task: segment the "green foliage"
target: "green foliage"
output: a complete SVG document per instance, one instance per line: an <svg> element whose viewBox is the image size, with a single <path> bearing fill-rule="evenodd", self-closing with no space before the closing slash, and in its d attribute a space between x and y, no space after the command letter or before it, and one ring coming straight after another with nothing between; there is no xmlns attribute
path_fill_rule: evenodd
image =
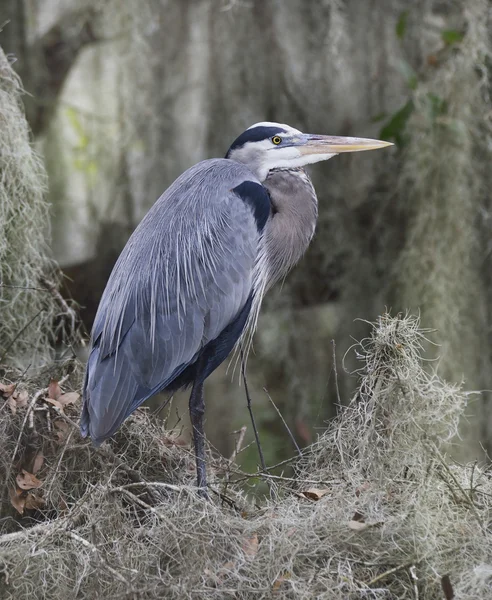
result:
<svg viewBox="0 0 492 600"><path fill-rule="evenodd" d="M76 156L74 160L74 166L79 170L85 173L90 183L94 183L98 172L98 165L91 152L91 141L84 128L79 112L75 107L66 107L65 112L71 126L78 137L76 145L74 149Z"/></svg>
<svg viewBox="0 0 492 600"><path fill-rule="evenodd" d="M405 143L405 131L408 120L413 112L414 110L414 104L412 100L408 100L406 104L394 114L386 125L381 130L379 137L384 140L393 140L398 147L403 147Z"/></svg>
<svg viewBox="0 0 492 600"><path fill-rule="evenodd" d="M464 37L464 33L456 30L446 30L441 33L441 37L444 42L449 45L460 43Z"/></svg>
<svg viewBox="0 0 492 600"><path fill-rule="evenodd" d="M403 11L400 15L395 29L396 35L399 39L403 39L406 30L409 11Z"/></svg>

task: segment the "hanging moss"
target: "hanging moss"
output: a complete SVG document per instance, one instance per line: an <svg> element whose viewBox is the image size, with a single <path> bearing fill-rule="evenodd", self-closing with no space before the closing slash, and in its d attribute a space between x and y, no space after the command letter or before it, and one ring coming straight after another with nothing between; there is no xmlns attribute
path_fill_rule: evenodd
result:
<svg viewBox="0 0 492 600"><path fill-rule="evenodd" d="M31 364L51 353L53 334L53 323L58 312L60 299L57 294L58 278L55 264L48 254L49 234L49 207L44 198L46 175L41 161L33 149L30 140L30 136L21 101L23 90L20 80L11 67L4 53L0 48L0 123L2 133L0 139L0 361L20 362L27 355L27 362Z"/></svg>

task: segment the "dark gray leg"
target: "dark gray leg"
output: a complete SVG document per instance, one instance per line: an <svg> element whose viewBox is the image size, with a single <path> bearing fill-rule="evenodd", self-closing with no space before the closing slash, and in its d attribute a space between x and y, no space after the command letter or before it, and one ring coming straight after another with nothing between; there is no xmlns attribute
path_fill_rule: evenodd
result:
<svg viewBox="0 0 492 600"><path fill-rule="evenodd" d="M204 405L203 382L195 381L190 397L189 404L190 418L192 426L196 460L197 478L197 485L199 489L199 495L204 498L208 498L206 474L206 468L204 446L204 440L203 419L205 406Z"/></svg>

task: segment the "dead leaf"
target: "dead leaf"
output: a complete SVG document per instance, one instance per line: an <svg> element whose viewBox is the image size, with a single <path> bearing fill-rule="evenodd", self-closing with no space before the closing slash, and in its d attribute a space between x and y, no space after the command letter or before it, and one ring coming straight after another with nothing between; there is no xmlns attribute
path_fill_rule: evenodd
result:
<svg viewBox="0 0 492 600"><path fill-rule="evenodd" d="M7 398L8 397L13 393L16 387L16 384L4 384L0 383L0 392L3 396Z"/></svg>
<svg viewBox="0 0 492 600"><path fill-rule="evenodd" d="M369 526L370 525L364 522L351 520L348 524L349 529L350 529L354 531L362 531L368 528Z"/></svg>
<svg viewBox="0 0 492 600"><path fill-rule="evenodd" d="M36 495L31 492L29 492L26 497L25 502L25 508L31 510L37 510L41 508L45 505L45 500L40 496Z"/></svg>
<svg viewBox="0 0 492 600"><path fill-rule="evenodd" d="M284 582L288 581L291 577L291 573L287 572L277 578L273 584L272 589L272 591L278 591Z"/></svg>
<svg viewBox="0 0 492 600"><path fill-rule="evenodd" d="M9 407L11 411L12 415L15 415L17 411L17 404L15 399L12 394L7 400L7 404Z"/></svg>
<svg viewBox="0 0 492 600"><path fill-rule="evenodd" d="M57 400L62 406L64 406L75 403L80 398L80 394L76 392L69 392L59 396Z"/></svg>
<svg viewBox="0 0 492 600"><path fill-rule="evenodd" d="M434 67L438 66L439 62L438 57L435 55L432 54L427 56L427 62L430 66Z"/></svg>
<svg viewBox="0 0 492 600"><path fill-rule="evenodd" d="M351 519L348 524L349 529L356 531L362 531L368 528L370 525L365 522L365 518L363 514L357 511L356 511Z"/></svg>
<svg viewBox="0 0 492 600"><path fill-rule="evenodd" d="M19 487L23 490L28 490L40 487L42 485L42 481L37 478L36 476L28 472L23 469L16 477L16 481Z"/></svg>
<svg viewBox="0 0 492 600"><path fill-rule="evenodd" d="M312 432L307 424L302 418L298 417L295 421L296 432L302 441L307 445L312 442Z"/></svg>
<svg viewBox="0 0 492 600"><path fill-rule="evenodd" d="M7 403L13 415L15 415L17 411L17 408L23 408L27 407L28 403L29 395L26 390L23 390L19 392L16 391L8 397Z"/></svg>
<svg viewBox="0 0 492 600"><path fill-rule="evenodd" d="M242 549L244 553L249 559L253 559L256 555L258 551L259 542L257 533L252 536L244 539L242 546Z"/></svg>
<svg viewBox="0 0 492 600"><path fill-rule="evenodd" d="M355 493L356 497L360 497L361 493L362 493L370 489L370 483L368 482L364 482L361 486L356 489Z"/></svg>
<svg viewBox="0 0 492 600"><path fill-rule="evenodd" d="M33 466L32 470L34 474L38 473L42 467L44 462L44 456L42 452L38 452L34 460Z"/></svg>
<svg viewBox="0 0 492 600"><path fill-rule="evenodd" d="M170 447L174 446L183 447L189 445L189 441L183 436L174 436L172 434L161 437L162 441L165 445Z"/></svg>
<svg viewBox="0 0 492 600"><path fill-rule="evenodd" d="M69 431L69 424L64 421L60 419L54 422L54 426L57 430L56 434L58 439L60 443L65 441L68 435Z"/></svg>
<svg viewBox="0 0 492 600"><path fill-rule="evenodd" d="M53 379L51 379L48 388L48 397L52 399L53 400L58 400L58 398L62 395L62 391L57 380Z"/></svg>
<svg viewBox="0 0 492 600"><path fill-rule="evenodd" d="M15 400L18 408L23 408L27 407L29 398L29 393L25 390L21 390L21 391L14 393Z"/></svg>
<svg viewBox="0 0 492 600"><path fill-rule="evenodd" d="M46 401L47 402L51 404L54 408L61 412L63 412L63 406L58 400L54 400L50 398L47 398Z"/></svg>
<svg viewBox="0 0 492 600"><path fill-rule="evenodd" d="M13 488L9 490L10 501L12 505L17 511L21 516L24 512L24 510L26 499L22 490L18 488Z"/></svg>
<svg viewBox="0 0 492 600"><path fill-rule="evenodd" d="M301 492L301 495L309 499L314 500L316 501L320 499L330 491L327 489L322 489L314 488L314 487Z"/></svg>

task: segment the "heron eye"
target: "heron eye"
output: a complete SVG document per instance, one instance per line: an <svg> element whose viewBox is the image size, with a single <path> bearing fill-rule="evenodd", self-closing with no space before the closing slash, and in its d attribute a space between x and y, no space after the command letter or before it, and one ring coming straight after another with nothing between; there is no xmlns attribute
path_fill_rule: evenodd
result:
<svg viewBox="0 0 492 600"><path fill-rule="evenodd" d="M274 136L271 141L272 141L273 144L278 145L282 142L282 138L278 136Z"/></svg>

